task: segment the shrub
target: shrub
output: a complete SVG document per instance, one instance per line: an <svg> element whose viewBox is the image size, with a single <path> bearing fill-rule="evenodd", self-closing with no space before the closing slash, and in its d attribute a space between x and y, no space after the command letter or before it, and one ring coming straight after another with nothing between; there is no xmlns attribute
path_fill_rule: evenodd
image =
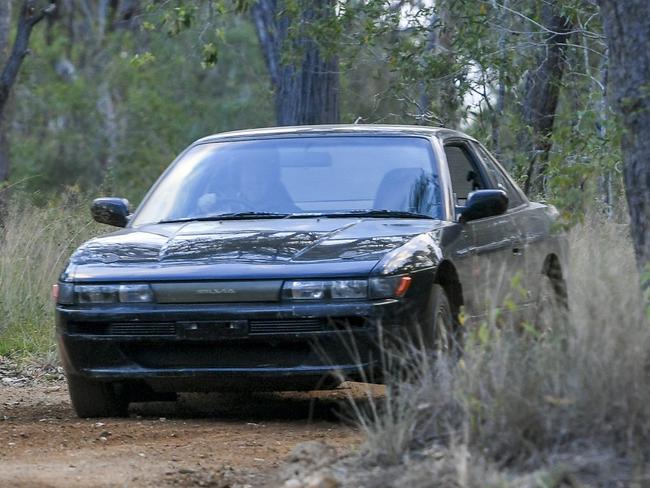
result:
<svg viewBox="0 0 650 488"><path fill-rule="evenodd" d="M373 459L391 463L403 463L414 454L438 445L466 446L470 452L500 466L538 468L562 451L580 453L601 447L606 456L626 456L634 461L650 456L650 386L648 378L648 356L650 352L650 329L644 310L632 248L627 233L627 226L592 220L571 230L568 278L570 310L565 323L556 324L551 333L540 339L530 332L534 327L525 327L519 331L489 322L481 324L481 335L471 330L466 331L467 342L462 358L456 362L441 360L434 363L421 354L410 355L408 360L393 361L387 370L388 380L385 398L371 402L371 406L354 405L357 421L366 436L366 452Z"/></svg>

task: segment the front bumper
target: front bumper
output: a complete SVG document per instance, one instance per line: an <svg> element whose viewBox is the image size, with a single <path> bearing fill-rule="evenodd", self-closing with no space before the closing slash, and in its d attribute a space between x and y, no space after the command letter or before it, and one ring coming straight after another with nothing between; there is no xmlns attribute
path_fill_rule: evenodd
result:
<svg viewBox="0 0 650 488"><path fill-rule="evenodd" d="M124 305L96 306L92 308L58 306L56 315L58 340L62 361L67 374L99 380L144 383L156 391L204 391L239 389L271 390L324 388L331 384L334 376L341 375L349 379L375 379L379 360L378 335L379 326L392 333L402 326L404 307L400 300L382 300L338 303L309 303L165 305Z"/></svg>

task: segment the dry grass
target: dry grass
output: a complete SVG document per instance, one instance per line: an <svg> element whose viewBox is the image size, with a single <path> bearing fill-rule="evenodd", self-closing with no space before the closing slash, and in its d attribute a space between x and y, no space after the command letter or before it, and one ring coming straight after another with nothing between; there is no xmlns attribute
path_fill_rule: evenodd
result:
<svg viewBox="0 0 650 488"><path fill-rule="evenodd" d="M385 466L379 472L355 461L355 465L377 479L362 486L431 486L432 477L449 480L449 486L555 486L576 476L600 481L618 479L628 486L633 475L638 477L650 455L650 385L648 378L650 327L644 313L634 261L626 227L595 220L572 230L569 277L570 313L566 323L558 325L552 334L541 341L490 323L481 324L481 334L470 332L462 361L433 363L426 355L392 356L386 359L386 373L389 379L384 400L353 404L358 424L366 436L364 460ZM15 201L9 208L0 242L0 354L19 352L53 358L53 308L49 292L74 247L101 230L90 221L85 200L80 204L66 199L59 204L41 208Z"/></svg>
<svg viewBox="0 0 650 488"><path fill-rule="evenodd" d="M60 202L41 208L24 201L15 201L10 204L0 232L0 354L27 354L52 355L54 326L53 317L54 307L51 298L51 289L70 254L80 243L98 232L97 226L91 221L86 200L78 204L77 194L63 198Z"/></svg>
<svg viewBox="0 0 650 488"><path fill-rule="evenodd" d="M386 397L366 407L354 406L358 424L366 435L365 460L384 465L407 466L429 449L444 448L447 456L456 459L458 450L467 450L473 461L462 466L455 462L454 486L487 486L468 481L504 469L526 472L541 470L544 476L555 476L548 466L562 466L560 480L574 472L588 478L595 468L598 479L626 479L650 457L650 382L648 376L650 345L650 327L644 314L632 249L626 234L628 228L611 223L592 221L572 230L569 269L570 314L566 323L558 324L550 335L542 340L489 323L481 324L481 333L469 332L465 351L460 361L432 364L423 354L415 354L410 361L389 361ZM514 486L538 486L524 481L520 476ZM503 486L501 476L489 475L497 485Z"/></svg>

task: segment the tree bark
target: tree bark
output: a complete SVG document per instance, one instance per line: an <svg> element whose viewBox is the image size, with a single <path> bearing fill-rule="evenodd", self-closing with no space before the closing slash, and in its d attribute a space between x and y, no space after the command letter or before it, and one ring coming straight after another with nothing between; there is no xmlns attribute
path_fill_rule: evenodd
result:
<svg viewBox="0 0 650 488"><path fill-rule="evenodd" d="M4 63L9 53L9 39L11 27L12 5L11 1L0 2L0 62ZM5 122L5 116L4 112L0 112L0 184L8 178L9 162L9 152L7 130Z"/></svg>
<svg viewBox="0 0 650 488"><path fill-rule="evenodd" d="M433 118L433 114L431 110L432 101L432 97L437 96L437 90L434 95L432 86L424 79L419 81L419 89L420 91L418 109L418 123L422 125L427 125L429 121ZM425 54L430 54L435 52L439 43L438 13L435 10L429 23L429 32L425 48Z"/></svg>
<svg viewBox="0 0 650 488"><path fill-rule="evenodd" d="M20 9L16 34L11 52L0 75L0 184L9 178L10 170L10 163L6 143L6 130L4 126L5 110L9 96L23 61L28 52L29 39L34 26L55 10L55 1L46 2L43 6L39 6L39 0L24 0Z"/></svg>
<svg viewBox="0 0 650 488"><path fill-rule="evenodd" d="M420 86L419 115L421 123L426 123L433 119L445 127L455 129L459 128L461 120L461 112L462 101L455 84L455 80L451 73L447 74L433 81L423 81ZM438 1L430 21L429 34L426 45L426 51L445 61L447 66L454 66L454 59L455 54L452 50L452 44L455 31L455 20L452 14L452 6L450 1ZM434 116L431 112L431 104L434 104L437 112Z"/></svg>
<svg viewBox="0 0 650 488"><path fill-rule="evenodd" d="M299 11L297 15L290 16L286 11L287 6L284 0L259 0L251 6L251 14L270 77L275 96L275 110L278 125L299 125L339 123L339 82L338 59L333 53L324 53L319 40L309 36L305 28L327 20L334 15L335 0L298 0Z"/></svg>
<svg viewBox="0 0 650 488"><path fill-rule="evenodd" d="M11 27L12 7L12 1L7 0L0 3L0 49L1 61L4 62L9 50L8 46L9 42L9 35Z"/></svg>
<svg viewBox="0 0 650 488"><path fill-rule="evenodd" d="M624 176L631 228L637 263L640 270L646 269L650 262L650 69L650 3L646 0L599 0L601 14L607 38L609 58L608 83L609 99L619 114L623 125L622 153L624 162Z"/></svg>
<svg viewBox="0 0 650 488"><path fill-rule="evenodd" d="M525 124L530 128L531 132L530 136L524 135L524 146L527 150L529 155L529 166L524 188L527 194L543 192L543 178L545 174L549 151L551 147L550 138L552 134L555 116L565 64L564 59L568 37L571 29L570 20L560 14L558 0L550 2L545 2L542 7L542 24L546 30L547 34L543 49L539 54L536 69L528 73L525 80L522 113Z"/></svg>
<svg viewBox="0 0 650 488"><path fill-rule="evenodd" d="M119 28L134 29L138 24L138 23L136 18L142 7L140 0L111 0L112 15L111 30L114 30Z"/></svg>
<svg viewBox="0 0 650 488"><path fill-rule="evenodd" d="M492 151L499 159L502 153L501 148L501 121L503 117L505 107L506 89L506 78L505 67L507 56L507 33L505 27L502 26L499 30L498 42L497 42L499 54L498 81L496 93L496 98L495 107L492 113L491 122ZM499 6L495 0L493 6L499 10L498 20L500 25L504 23L506 9L509 8L509 0L503 0L502 6Z"/></svg>
<svg viewBox="0 0 650 488"><path fill-rule="evenodd" d="M442 121L445 127L456 129L460 128L462 100L455 83L455 78L449 73L441 83L438 95L438 99L440 110L439 117ZM441 25L438 37L438 49L442 58L447 60L449 66L454 66L454 57L457 55L452 51L453 39L456 34L456 30L454 26L456 20L453 15L453 7L449 1L444 2L437 2Z"/></svg>

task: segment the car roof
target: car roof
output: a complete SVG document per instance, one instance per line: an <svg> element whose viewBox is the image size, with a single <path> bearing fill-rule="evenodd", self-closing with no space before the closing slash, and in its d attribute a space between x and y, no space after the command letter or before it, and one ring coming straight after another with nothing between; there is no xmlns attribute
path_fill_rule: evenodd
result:
<svg viewBox="0 0 650 488"><path fill-rule="evenodd" d="M231 140L269 138L286 136L337 135L361 135L414 136L437 137L443 139L459 137L474 140L475 139L461 132L440 127L431 127L415 125L391 125L369 124L341 124L339 125L317 125L291 126L260 128L225 132L212 135L199 139L195 144Z"/></svg>

